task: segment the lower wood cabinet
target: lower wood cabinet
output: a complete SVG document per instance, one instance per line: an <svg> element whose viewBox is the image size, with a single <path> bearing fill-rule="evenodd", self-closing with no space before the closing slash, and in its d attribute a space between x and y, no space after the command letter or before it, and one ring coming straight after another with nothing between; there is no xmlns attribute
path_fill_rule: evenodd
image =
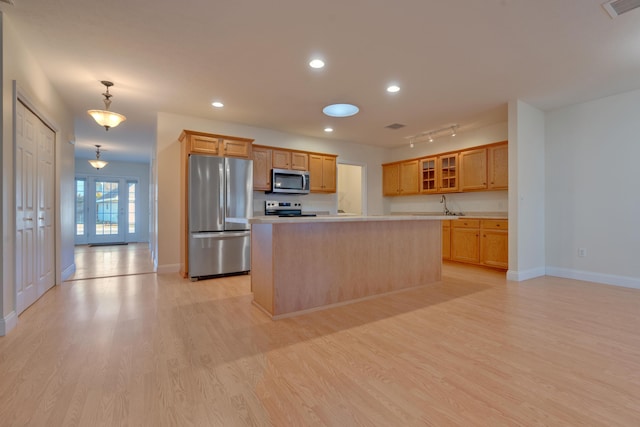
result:
<svg viewBox="0 0 640 427"><path fill-rule="evenodd" d="M446 260L451 259L451 220L442 220L442 258Z"/></svg>
<svg viewBox="0 0 640 427"><path fill-rule="evenodd" d="M443 221L443 259L449 259L455 261L480 265L503 269L508 269L508 221L504 219L459 219L448 221Z"/></svg>

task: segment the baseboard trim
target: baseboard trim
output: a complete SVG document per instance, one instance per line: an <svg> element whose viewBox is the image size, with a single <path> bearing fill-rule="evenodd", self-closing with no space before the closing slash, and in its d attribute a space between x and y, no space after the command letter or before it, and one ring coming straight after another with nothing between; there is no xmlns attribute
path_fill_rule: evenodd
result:
<svg viewBox="0 0 640 427"><path fill-rule="evenodd" d="M70 265L62 271L61 276L61 281L65 281L71 277L76 271L76 267L75 263L73 263Z"/></svg>
<svg viewBox="0 0 640 427"><path fill-rule="evenodd" d="M605 274L555 267L546 267L546 275L552 276L578 280L598 283L608 285L639 289L640 289L640 279L631 277Z"/></svg>
<svg viewBox="0 0 640 427"><path fill-rule="evenodd" d="M519 282L543 276L547 273L544 267L540 267L533 269L521 271L509 270L508 269L506 277L508 281L515 281Z"/></svg>
<svg viewBox="0 0 640 427"><path fill-rule="evenodd" d="M168 264L164 265L157 265L157 273L161 274L170 273L178 273L180 270L180 264Z"/></svg>
<svg viewBox="0 0 640 427"><path fill-rule="evenodd" d="M0 318L0 336L4 336L17 326L17 316L15 311L12 311L9 315L3 318Z"/></svg>

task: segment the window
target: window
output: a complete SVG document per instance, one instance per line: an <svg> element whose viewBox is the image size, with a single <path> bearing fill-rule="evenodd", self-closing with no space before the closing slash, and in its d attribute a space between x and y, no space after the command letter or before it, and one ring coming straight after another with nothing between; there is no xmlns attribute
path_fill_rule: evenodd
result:
<svg viewBox="0 0 640 427"><path fill-rule="evenodd" d="M132 234L136 232L136 192L137 182L127 181L128 195L128 233Z"/></svg>
<svg viewBox="0 0 640 427"><path fill-rule="evenodd" d="M76 178L75 182L76 186L76 203L75 216L76 232L76 236L85 236L85 213L86 209L85 200L86 200L85 196L86 180L84 179Z"/></svg>

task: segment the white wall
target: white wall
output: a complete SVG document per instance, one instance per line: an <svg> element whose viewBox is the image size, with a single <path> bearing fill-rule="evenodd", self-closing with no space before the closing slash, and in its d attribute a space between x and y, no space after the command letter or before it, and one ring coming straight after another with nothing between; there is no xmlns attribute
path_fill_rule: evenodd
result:
<svg viewBox="0 0 640 427"><path fill-rule="evenodd" d="M546 261L548 274L640 288L640 189L640 169L637 164L640 157L640 121L638 117L640 110L640 91L633 91L552 111L546 114ZM587 257L578 257L578 248L586 248Z"/></svg>
<svg viewBox="0 0 640 427"><path fill-rule="evenodd" d="M180 155L178 138L181 132L185 129L254 139L255 144L326 153L337 154L343 162L364 163L367 170L367 210L369 214L383 214L381 164L387 160L388 150L342 141L328 140L297 135L257 127L165 113L158 113L157 128L157 168L158 196L157 215L158 225L157 260L159 272L179 271L179 225ZM288 200L301 199L308 210L337 212L337 195L310 194L306 196L289 196ZM265 199L280 200L284 196L266 195L261 192L254 192L254 210L260 213Z"/></svg>
<svg viewBox="0 0 640 427"><path fill-rule="evenodd" d="M545 269L545 121L543 112L521 101L509 102L509 269L507 275L508 280L523 280L544 275Z"/></svg>
<svg viewBox="0 0 640 427"><path fill-rule="evenodd" d="M46 122L52 124L56 133L55 183L56 195L56 283L60 283L64 274L73 273L73 217L74 201L73 178L74 162L73 145L68 143L73 137L73 119L68 109L46 76L46 72L22 43L23 37L16 33L8 17L0 12L2 77L0 90L2 98L1 124L2 140L2 232L3 254L0 266L2 277L2 291L0 295L0 336L16 325L15 310L15 200L14 165L14 82L38 114L42 115Z"/></svg>
<svg viewBox="0 0 640 427"><path fill-rule="evenodd" d="M149 228L150 214L149 210L150 190L149 182L150 172L149 164L143 163L117 162L109 161L108 165L98 171L89 164L87 160L83 159L76 159L75 168L75 172L76 176L86 177L90 176L99 177L112 177L133 178L138 181L137 195L139 202L137 205L136 220L137 237L136 241L141 242L149 242Z"/></svg>
<svg viewBox="0 0 640 427"><path fill-rule="evenodd" d="M413 148L409 148L408 141L405 146L391 150L391 158L387 162L423 157L445 152L460 150L470 147L508 140L508 129L507 122L503 122L468 131L461 129L455 137L445 136L436 138L433 143L425 142L417 142ZM448 209L456 212L471 213L477 212L506 213L508 208L508 191L492 191L488 192L450 193L446 195ZM387 213L422 212L439 213L443 211L443 205L439 203L442 195L414 195L416 196L386 197L387 207Z"/></svg>

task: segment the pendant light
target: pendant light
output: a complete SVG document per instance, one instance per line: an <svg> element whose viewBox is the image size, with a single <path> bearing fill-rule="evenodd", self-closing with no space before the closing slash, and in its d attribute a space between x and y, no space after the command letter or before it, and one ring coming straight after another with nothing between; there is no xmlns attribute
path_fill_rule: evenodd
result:
<svg viewBox="0 0 640 427"><path fill-rule="evenodd" d="M109 94L109 88L115 84L109 81L100 81L106 88L106 92L102 94L105 98L104 100L105 108L104 110L88 110L88 114L92 116L97 123L102 126L108 131L112 127L116 127L122 122L126 120L125 116L108 110L111 104L110 98L114 95Z"/></svg>
<svg viewBox="0 0 640 427"><path fill-rule="evenodd" d="M91 164L91 166L97 169L98 170L105 167L108 163L108 162L101 160L100 159L100 149L101 145L95 145L96 149L97 147L96 154L96 158L95 160L91 160L87 161Z"/></svg>

